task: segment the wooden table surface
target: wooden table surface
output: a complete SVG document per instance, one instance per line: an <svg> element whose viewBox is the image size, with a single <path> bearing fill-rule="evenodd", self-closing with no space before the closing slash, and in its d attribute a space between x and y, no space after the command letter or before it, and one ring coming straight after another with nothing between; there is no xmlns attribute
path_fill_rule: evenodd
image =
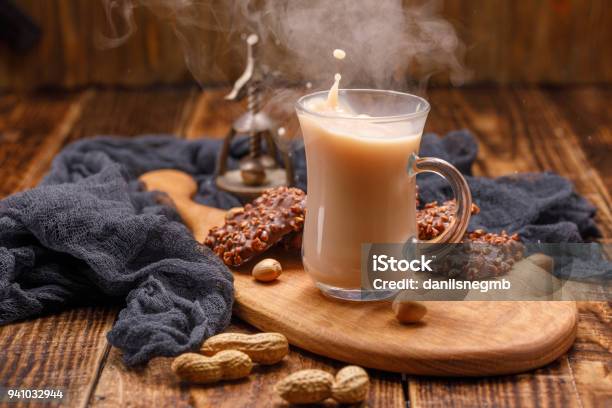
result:
<svg viewBox="0 0 612 408"><path fill-rule="evenodd" d="M256 369L250 379L210 386L192 386L180 383L169 370L170 359L159 357L140 369L128 369L121 363L121 352L109 345L105 337L119 310L111 305L78 308L0 328L0 388L60 388L64 390L63 406L133 406L264 407L285 405L272 391L273 384L288 373L305 368L337 369L343 364L294 348L281 366ZM441 133L460 128L471 129L480 140L480 152L474 169L478 175L495 176L516 172L552 170L572 180L578 190L597 206L599 223L606 242L612 242L612 87L584 86L558 89L511 88L432 89L427 95L433 107L425 130ZM225 134L231 122L241 111L241 106L221 100L225 90L165 89L135 91L87 90L71 93L41 93L25 96L0 94L0 198L35 185L47 171L55 154L69 142L101 134L129 136L150 133L169 133L190 139L204 136L219 138ZM546 367L520 375L474 379L426 378L370 371L373 382L367 405L373 407L572 406L612 406L612 324L611 303L581 303L577 341L568 354ZM254 333L254 328L235 319L230 329ZM33 401L32 406L44 406Z"/></svg>

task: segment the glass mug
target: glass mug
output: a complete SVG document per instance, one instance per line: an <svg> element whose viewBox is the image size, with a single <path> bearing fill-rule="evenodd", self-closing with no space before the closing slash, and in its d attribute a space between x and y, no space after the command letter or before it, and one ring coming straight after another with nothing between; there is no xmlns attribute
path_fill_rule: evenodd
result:
<svg viewBox="0 0 612 408"><path fill-rule="evenodd" d="M353 116L332 112L319 112L309 108L309 101L326 98L327 90L299 98L296 108L304 141L307 165L307 190L306 217L303 236L302 257L305 270L324 294L332 297L349 300L376 300L387 297L389 293L373 291L364 296L361 281L361 246L367 243L404 243L418 238L416 219L416 173L433 172L447 179L457 200L456 217L447 230L430 243L459 242L465 233L470 216L471 196L467 183L459 171L449 163L435 158L421 158L417 156L424 125L431 105L424 99L410 94L383 90L347 89L339 91L339 101L361 115Z"/></svg>

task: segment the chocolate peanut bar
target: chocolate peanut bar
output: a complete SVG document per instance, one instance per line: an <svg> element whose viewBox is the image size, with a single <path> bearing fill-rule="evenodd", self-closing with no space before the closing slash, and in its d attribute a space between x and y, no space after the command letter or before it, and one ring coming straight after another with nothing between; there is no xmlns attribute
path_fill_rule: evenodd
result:
<svg viewBox="0 0 612 408"><path fill-rule="evenodd" d="M503 231L499 234L493 233L488 233L483 230L477 230L466 235L462 244L456 248L454 255L445 257L441 270L447 276L470 280L480 280L505 275L510 271L516 262L523 258L524 248L517 234L510 235Z"/></svg>
<svg viewBox="0 0 612 408"><path fill-rule="evenodd" d="M484 243L496 245L503 245L510 244L520 241L519 235L515 233L516 234L509 235L506 231L502 231L501 234L489 233L482 229L478 229L474 231L467 233L466 236L467 240L478 243Z"/></svg>
<svg viewBox="0 0 612 408"><path fill-rule="evenodd" d="M223 226L212 228L204 242L210 248L229 266L239 266L268 249L290 234L301 233L304 223L306 194L301 190L296 188L279 187L267 190L252 202L245 205L243 211L235 211L227 218Z"/></svg>
<svg viewBox="0 0 612 408"><path fill-rule="evenodd" d="M450 225L455 215L456 209L456 202L454 199L445 202L441 206L435 201L426 204L423 209L417 211L417 219L418 235L420 240L430 240L442 234ZM476 204L472 204L471 211L472 215L479 213L480 209Z"/></svg>
<svg viewBox="0 0 612 408"><path fill-rule="evenodd" d="M517 234L510 235L503 231L499 234L491 233L478 229L465 235L462 246L455 255L448 255L441 266L442 273L447 276L471 280L487 278L504 275L509 272L515 262L522 258L524 249ZM427 203L423 209L417 211L417 223L420 240L430 240L442 234L449 226L455 216L456 206L455 200L450 200L441 205L436 202ZM478 206L472 204L471 214L477 214L480 210Z"/></svg>

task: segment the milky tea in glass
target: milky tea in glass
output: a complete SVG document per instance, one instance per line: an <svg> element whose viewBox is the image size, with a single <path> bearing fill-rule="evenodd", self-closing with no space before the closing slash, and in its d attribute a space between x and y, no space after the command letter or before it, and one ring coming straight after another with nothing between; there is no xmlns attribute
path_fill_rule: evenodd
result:
<svg viewBox="0 0 612 408"><path fill-rule="evenodd" d="M423 98L399 92L378 90L339 90L338 95L339 105L347 108L340 110L320 109L327 95L326 91L303 96L297 103L296 108L304 140L307 164L307 203L302 252L304 267L319 289L329 296L352 300L365 300L361 286L361 245L368 243L402 243L418 238L416 222L416 174L425 171L437 173L448 180L458 201L456 221L435 241L440 242L459 241L466 230L471 199L465 180L453 166L439 159L416 157L430 104Z"/></svg>

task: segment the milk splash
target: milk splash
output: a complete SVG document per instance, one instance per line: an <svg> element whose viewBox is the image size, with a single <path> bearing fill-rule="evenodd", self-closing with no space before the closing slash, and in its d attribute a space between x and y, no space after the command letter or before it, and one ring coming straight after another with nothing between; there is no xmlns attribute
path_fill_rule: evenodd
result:
<svg viewBox="0 0 612 408"><path fill-rule="evenodd" d="M334 82L332 86L329 91L327 99L327 109L334 111L343 111L338 104L338 93L339 85L341 78L341 74L337 72L334 76ZM345 51L341 49L335 49L333 52L333 56L338 60L343 60L346 55Z"/></svg>
<svg viewBox="0 0 612 408"><path fill-rule="evenodd" d="M334 82L328 92L326 99L320 98L314 99L307 104L308 107L314 111L323 112L331 112L337 114L342 117L350 117L369 118L370 116L366 114L359 114L350 107L346 103L342 103L339 99L339 85L342 78L341 74L337 72L334 76ZM341 49L335 49L333 52L333 56L338 60L343 60L346 56L346 52Z"/></svg>

